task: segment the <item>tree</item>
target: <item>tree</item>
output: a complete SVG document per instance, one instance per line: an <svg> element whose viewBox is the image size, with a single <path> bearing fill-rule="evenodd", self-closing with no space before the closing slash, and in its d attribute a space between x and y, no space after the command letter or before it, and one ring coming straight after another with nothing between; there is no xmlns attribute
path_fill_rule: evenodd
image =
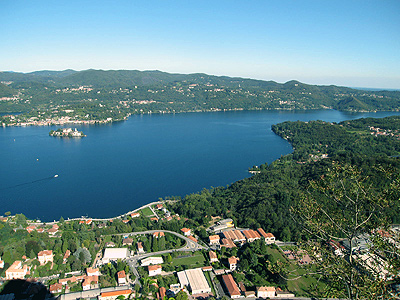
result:
<svg viewBox="0 0 400 300"><path fill-rule="evenodd" d="M26 225L26 221L27 219L25 215L23 214L16 214L15 217L15 221L17 226L21 225L25 226Z"/></svg>
<svg viewBox="0 0 400 300"><path fill-rule="evenodd" d="M189 298L187 294L187 293L182 290L180 291L179 291L175 298L177 300L188 300Z"/></svg>
<svg viewBox="0 0 400 300"><path fill-rule="evenodd" d="M387 249L388 242L383 246L384 239L378 233L382 230L387 230L390 223L387 213L388 208L398 209L399 189L400 185L399 176L381 169L376 169L376 176L383 176L387 179L381 189L373 188L372 178L366 176L363 172L351 165L340 165L334 162L328 172L317 181L311 181L309 188L291 208L292 214L296 221L303 226L307 241L302 245L314 259L317 265L317 271L329 284L329 289L318 292L324 296L346 297L348 299L388 299L388 278L394 273L390 268L400 259L399 252L392 247L389 254ZM344 257L336 256L329 245L342 241L346 247L343 251ZM382 269L373 268L368 265L367 260L381 263ZM360 248L361 239L368 240L370 245L365 249Z"/></svg>

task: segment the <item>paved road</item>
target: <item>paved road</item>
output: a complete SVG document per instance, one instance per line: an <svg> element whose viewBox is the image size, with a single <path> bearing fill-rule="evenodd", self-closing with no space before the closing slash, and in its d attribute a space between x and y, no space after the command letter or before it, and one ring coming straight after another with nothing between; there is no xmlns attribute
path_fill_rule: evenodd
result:
<svg viewBox="0 0 400 300"><path fill-rule="evenodd" d="M138 261L147 257L158 255L161 255L174 252L192 251L196 251L204 249L208 249L207 248L193 241L187 237L180 234L176 232L165 230L146 230L148 231L135 232L116 234L112 234L115 235L131 236L136 235L151 234L155 232L160 232L169 233L174 235L186 241L186 244L182 247L178 249L172 249L155 252L146 253L142 254L137 254L128 258L126 261L136 278L135 279L132 284L135 285L137 282L140 286L139 278L139 274L137 271Z"/></svg>
<svg viewBox="0 0 400 300"><path fill-rule="evenodd" d="M135 232L116 234L111 234L114 235L120 235L125 236L136 235L151 234L155 232L160 232L169 233L174 235L186 241L186 245L183 247L176 250L177 251L195 251L203 249L209 249L206 247L201 245L196 242L193 241L187 237L183 235L173 231L165 230L146 230L148 231ZM141 254L140 256L146 257L150 255L147 254ZM173 250L169 251L173 253Z"/></svg>

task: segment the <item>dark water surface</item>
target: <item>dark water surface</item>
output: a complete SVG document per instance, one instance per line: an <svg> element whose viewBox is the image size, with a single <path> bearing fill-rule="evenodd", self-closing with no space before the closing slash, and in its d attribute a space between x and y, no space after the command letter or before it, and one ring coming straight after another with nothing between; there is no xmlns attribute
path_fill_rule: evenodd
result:
<svg viewBox="0 0 400 300"><path fill-rule="evenodd" d="M166 196L181 196L215 186L224 186L249 176L247 169L252 166L272 161L292 151L291 146L271 131L271 125L289 120L322 120L334 122L363 117L383 117L397 113L366 113L352 114L329 110L317 111L254 111L133 116L127 121L108 125L90 126L73 126L84 132L88 136L81 139L66 139L49 137L49 131L58 127L14 127L0 128L0 215L7 211L24 214L30 218L38 218L44 221L86 215L93 217L112 217L134 209L142 205Z"/></svg>

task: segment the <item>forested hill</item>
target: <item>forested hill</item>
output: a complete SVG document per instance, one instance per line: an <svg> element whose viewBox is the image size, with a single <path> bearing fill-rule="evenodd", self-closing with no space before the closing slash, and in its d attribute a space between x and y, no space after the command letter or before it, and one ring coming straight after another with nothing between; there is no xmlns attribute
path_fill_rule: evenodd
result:
<svg viewBox="0 0 400 300"><path fill-rule="evenodd" d="M369 91L353 89L345 87L308 85L297 81L291 81L281 84L276 82L202 74L172 74L159 71L146 71L124 70L113 71L91 70L80 71L67 70L63 71L39 71L30 73L0 72L0 82L9 88L1 93L0 97L10 96L10 90L14 97L5 98L0 101L0 113L17 112L31 113L29 117L40 118L41 113L46 112L48 117L59 116L50 113L61 107L65 110L83 110L82 114L91 117L105 118L110 117L109 112L113 111L115 119L121 119L125 116L135 113L143 113L228 110L242 109L246 110L263 109L324 109L329 108L353 111L397 110L400 106L400 91Z"/></svg>
<svg viewBox="0 0 400 300"><path fill-rule="evenodd" d="M369 118L343 122L338 124L319 121L305 122L286 122L273 126L274 132L291 142L294 147L294 152L277 160L270 165L266 164L254 169L261 172L249 178L239 181L226 188L221 187L186 196L182 201L176 203L172 209L182 215L193 219L200 224L207 225L210 220L210 216L218 215L233 218L239 227L262 228L275 234L279 239L292 241L301 238L299 226L293 220L290 214L290 208L299 196L307 191L309 181L318 179L332 168L333 163L343 165L352 165L361 170L362 175L376 193L380 193L389 184L377 171L380 167L397 175L400 171L400 159L393 156L400 154L400 118L396 116L380 119ZM400 223L400 215L398 209L394 208L386 213L392 222Z"/></svg>

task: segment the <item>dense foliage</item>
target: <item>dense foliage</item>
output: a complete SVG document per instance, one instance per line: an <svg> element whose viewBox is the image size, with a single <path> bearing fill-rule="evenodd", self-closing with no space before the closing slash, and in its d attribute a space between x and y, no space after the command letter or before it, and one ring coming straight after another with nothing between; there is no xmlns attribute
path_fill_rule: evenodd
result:
<svg viewBox="0 0 400 300"><path fill-rule="evenodd" d="M394 156L398 155L400 151L400 142L396 136L384 135L375 136L370 133L369 126L399 130L400 125L398 116L381 119L364 119L344 122L336 124L319 121L307 122L286 122L273 126L274 132L290 141L295 149L293 153L281 158L269 165L259 166L260 173L237 182L228 187L219 187L209 191L205 190L200 193L186 196L181 202L177 202L172 208L176 212L194 220L199 224L207 223L211 216L219 215L225 217L231 217L239 227L249 227L255 229L261 226L265 230L271 232L283 241L297 240L301 238L300 228L291 215L289 209L297 198L307 189L310 181L321 177L331 168L333 162L357 166L361 171L363 177L377 189L383 189L391 182L379 175L376 168L381 167L394 173L400 172L400 160ZM392 208L386 212L391 221L395 223L400 222L398 209Z"/></svg>

